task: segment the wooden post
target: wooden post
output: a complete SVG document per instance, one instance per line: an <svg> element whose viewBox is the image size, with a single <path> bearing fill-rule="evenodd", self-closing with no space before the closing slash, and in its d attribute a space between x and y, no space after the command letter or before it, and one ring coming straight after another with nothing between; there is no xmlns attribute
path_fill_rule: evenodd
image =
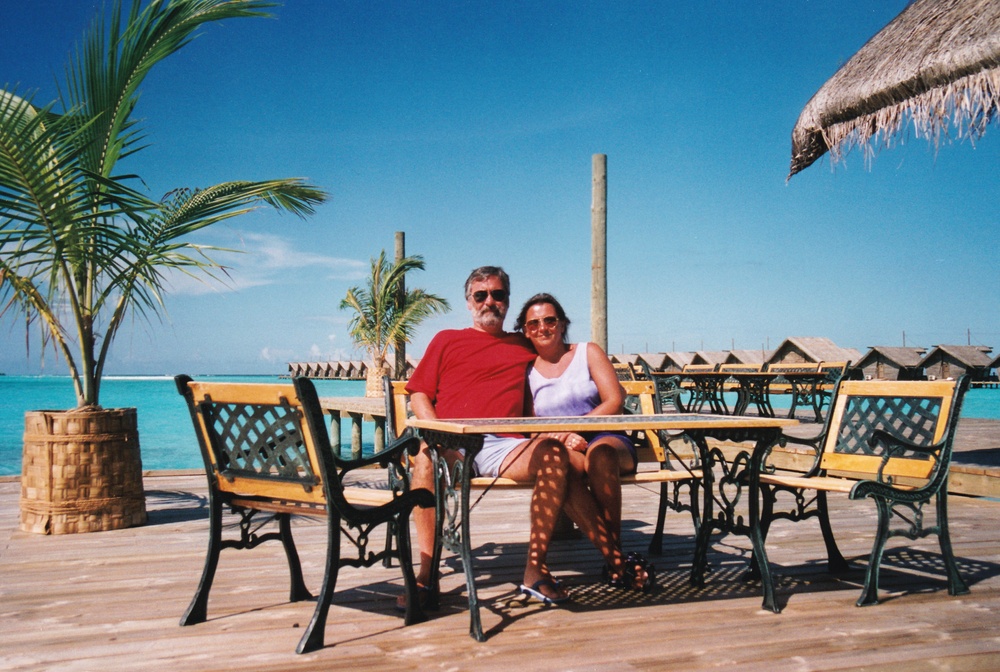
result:
<svg viewBox="0 0 1000 672"><path fill-rule="evenodd" d="M591 340L607 351L608 347L607 306L607 156L603 154L595 154L592 158L592 283L591 306Z"/></svg>
<svg viewBox="0 0 1000 672"><path fill-rule="evenodd" d="M330 436L332 452L338 457L342 457L341 418L339 411L330 412L331 422Z"/></svg>
<svg viewBox="0 0 1000 672"><path fill-rule="evenodd" d="M351 459L356 460L362 458L362 429L363 415L360 413L350 413L352 426L351 453Z"/></svg>
<svg viewBox="0 0 1000 672"><path fill-rule="evenodd" d="M395 380L402 380L406 378L406 345L404 340L399 339L394 343L395 365L393 376ZM395 234L395 260L397 263L405 257L405 233L398 230ZM405 299L405 277L400 280L396 290L396 306L397 310L402 310Z"/></svg>

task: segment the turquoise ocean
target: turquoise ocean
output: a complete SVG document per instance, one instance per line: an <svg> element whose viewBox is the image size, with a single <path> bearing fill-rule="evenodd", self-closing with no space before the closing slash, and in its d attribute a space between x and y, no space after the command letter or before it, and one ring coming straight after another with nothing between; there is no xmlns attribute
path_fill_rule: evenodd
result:
<svg viewBox="0 0 1000 672"><path fill-rule="evenodd" d="M147 470L199 469L202 465L189 415L171 377L111 376L102 381L101 401L104 408L137 407L143 468ZM73 407L76 403L69 377L51 376L30 377L0 376L0 476L20 475L24 413L29 410L65 410ZM974 389L968 393L962 412L963 417L1000 420L1000 389ZM332 381L318 380L316 384L320 396L364 396L364 381ZM249 382L289 382L276 376L203 376L198 380L223 380ZM363 429L363 437L368 443L362 447L366 453L371 451L374 426L369 423ZM349 451L350 439L350 423L343 423L342 446ZM782 408L779 396L773 400L775 408Z"/></svg>
<svg viewBox="0 0 1000 672"><path fill-rule="evenodd" d="M172 377L113 376L102 379L101 404L106 408L137 407L142 462L144 470L201 469L202 464L192 424L184 400L178 393ZM27 377L13 376L0 376L0 476L20 475L24 413L29 410L65 410L76 406L70 377L54 376ZM364 381L317 380L316 385L320 396L364 396ZM204 381L218 380L242 382L291 382L286 378L275 376L202 376L195 379ZM368 443L362 448L366 453L373 450L374 424L366 423L362 434ZM350 422L343 424L343 447L350 450Z"/></svg>

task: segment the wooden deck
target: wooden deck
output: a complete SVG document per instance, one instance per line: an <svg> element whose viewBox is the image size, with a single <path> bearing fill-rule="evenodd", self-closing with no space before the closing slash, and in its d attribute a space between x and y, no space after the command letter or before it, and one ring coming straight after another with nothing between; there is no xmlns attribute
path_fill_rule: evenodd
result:
<svg viewBox="0 0 1000 672"><path fill-rule="evenodd" d="M702 669L821 670L897 667L909 670L994 670L1000 666L1000 501L962 497L951 499L953 543L972 595L948 597L935 539L918 542L911 548L892 540L883 567L883 604L868 608L854 607L875 525L874 508L833 498L833 523L844 553L856 567L846 578L833 578L823 570L821 537L816 522L774 525L768 547L775 566L781 615L762 611L759 587L740 580L749 545L744 538L720 537L713 546L708 587L697 591L686 581L693 544L690 518L679 514L668 515L666 556L657 560L659 587L648 596L614 592L598 584L601 562L587 541L557 541L550 560L553 571L569 583L574 601L563 608L546 608L514 595L526 554L528 494L526 490L491 490L473 512L473 533L487 642L478 644L469 637L463 575L455 558L445 558L443 609L426 623L406 628L392 606L401 586L398 569L343 570L326 630L327 648L301 657L292 653L313 605L287 603L287 573L279 544L269 544L253 552L224 551L205 624L182 628L177 625L200 576L207 535L206 490L202 475L175 474L146 477L149 525L127 530L55 538L17 531L19 483L12 479L0 485L0 670L287 670L372 669L537 670ZM627 549L643 551L653 528L656 493L639 486L625 488L624 532ZM321 524L303 519L295 525L309 585L316 588L323 551ZM895 561L905 554L928 572L903 571Z"/></svg>

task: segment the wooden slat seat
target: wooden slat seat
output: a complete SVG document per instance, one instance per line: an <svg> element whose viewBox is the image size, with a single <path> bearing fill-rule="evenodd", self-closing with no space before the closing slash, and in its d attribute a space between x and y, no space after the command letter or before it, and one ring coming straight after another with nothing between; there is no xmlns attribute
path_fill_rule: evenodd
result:
<svg viewBox="0 0 1000 672"><path fill-rule="evenodd" d="M190 625L206 621L209 596L222 548L251 549L272 539L282 542L291 575L290 601L316 599L313 615L295 651L303 654L323 647L325 625L339 571L343 566L368 567L395 557L400 561L407 598L405 624L426 620L419 603L410 554L408 517L414 506L434 506L434 495L426 490L409 491L404 473L394 478L390 471L390 489L344 487L343 477L354 469L377 464L396 470L401 454L418 446L413 438L397 441L373 457L345 461L332 451L322 411L312 381L297 377L292 384L261 384L196 382L186 376L176 377L177 390L186 400L203 459L209 486L209 544L201 580L180 625ZM317 597L307 591L290 524L291 514L324 518L327 538L323 584ZM395 533L395 552L389 543L377 554L367 548L370 534L384 524ZM238 539L223 540L224 515L228 512L238 517ZM256 518L262 512L273 513L279 531L263 533L259 528L269 520ZM341 556L341 539L349 540L357 549L357 557ZM273 580L271 576L252 574L246 578L256 582Z"/></svg>
<svg viewBox="0 0 1000 672"><path fill-rule="evenodd" d="M697 463L694 449L683 442L684 447L676 448L672 445L683 441L682 437L669 435L664 432L642 432L632 437L636 447L640 470L635 474L621 476L621 484L643 485L660 484L661 488L656 527L648 549L652 555L662 554L662 539L667 509L690 512L696 535L700 522L700 486L704 475ZM412 430L405 425L409 412L405 381L392 381L385 377L384 385L386 394L386 427L387 441L400 437L412 436ZM653 381L624 380L619 382L632 402L625 405L634 407L636 414L648 415L662 412ZM497 477L476 476L470 479L470 485L475 488L533 488L535 482L515 480L501 476Z"/></svg>
<svg viewBox="0 0 1000 672"><path fill-rule="evenodd" d="M880 562L887 541L892 535L915 539L937 534L948 579L949 594L958 595L969 591L959 574L951 546L947 514L947 480L957 422L969 379L965 376L957 381L861 381L841 380L834 394L832 408L819 435L809 438L785 436L781 443L808 446L816 455L812 466L804 473L786 471L769 462L770 455L755 456L751 479L757 478L761 502L759 527L765 550L769 529L776 520L796 522L812 517L818 518L826 547L830 572L845 571L848 566L837 546L829 521L826 492L846 493L853 501L871 497L878 510L878 526L858 607L877 603ZM766 561L751 566L754 573L760 570L765 596L764 607L777 611L773 596L773 585ZM923 508L933 500L936 508L934 525L926 524ZM891 526L902 520L902 526Z"/></svg>

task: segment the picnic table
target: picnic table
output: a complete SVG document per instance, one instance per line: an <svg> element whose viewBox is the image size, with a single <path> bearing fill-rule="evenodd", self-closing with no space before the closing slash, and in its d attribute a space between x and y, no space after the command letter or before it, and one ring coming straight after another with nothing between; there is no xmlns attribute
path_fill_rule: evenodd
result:
<svg viewBox="0 0 1000 672"><path fill-rule="evenodd" d="M747 485L743 477L752 452L775 444L783 427L796 424L795 420L784 419L696 414L659 414L654 415L589 416L577 417L456 419L452 420L408 418L407 423L433 449L464 449L466 458L449 467L444 458L438 454L438 473L445 475L445 482L438 489L441 537L436 546L433 562L438 565L443 547L458 554L465 572L470 613L470 635L478 641L485 641L480 618L473 563L470 523L470 483L474 474L467 467L481 448L485 434L530 434L548 432L638 431L683 433L697 445L702 460L703 518L698 530L691 580L698 586L703 583L710 536L714 529L752 537L750 528L733 511ZM719 441L752 442L755 447L739 451L735 458L728 458L716 448L709 448L708 437ZM716 481L712 470L718 465L723 476Z"/></svg>

